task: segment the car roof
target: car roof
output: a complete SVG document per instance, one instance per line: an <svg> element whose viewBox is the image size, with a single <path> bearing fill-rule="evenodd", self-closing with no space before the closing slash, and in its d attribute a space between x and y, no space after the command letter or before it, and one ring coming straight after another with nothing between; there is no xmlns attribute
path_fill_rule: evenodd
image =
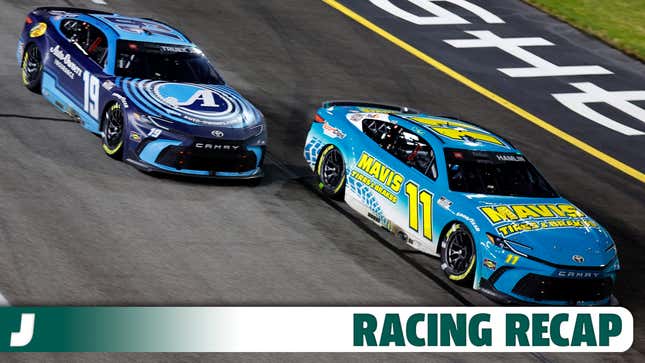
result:
<svg viewBox="0 0 645 363"><path fill-rule="evenodd" d="M397 114L395 115L432 132L436 136L448 147L477 150L485 150L503 152L518 152L518 150L509 142L500 136L484 128L473 123L450 117L426 115L428 114L416 113L418 114Z"/></svg>
<svg viewBox="0 0 645 363"><path fill-rule="evenodd" d="M363 113L366 118L388 119L392 122L397 122L424 139L428 140L431 136L438 140L446 148L451 148L484 151L503 152L520 154L521 152L508 141L502 137L476 124L452 117L440 116L435 116L405 108L395 109L364 106L344 106L333 105L337 109L343 109L344 113Z"/></svg>
<svg viewBox="0 0 645 363"><path fill-rule="evenodd" d="M182 32L162 22L151 19L124 16L117 14L89 13L87 15L100 21L116 33L119 39L135 41L180 45L194 45Z"/></svg>

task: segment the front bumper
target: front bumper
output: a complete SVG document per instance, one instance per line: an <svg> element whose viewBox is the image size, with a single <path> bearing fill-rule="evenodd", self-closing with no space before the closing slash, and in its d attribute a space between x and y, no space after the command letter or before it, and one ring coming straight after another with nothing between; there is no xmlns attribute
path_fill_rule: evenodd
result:
<svg viewBox="0 0 645 363"><path fill-rule="evenodd" d="M482 257L477 288L487 295L495 300L515 304L526 304L580 306L609 305L616 300L612 294L616 276L616 272L619 268L617 257L604 266L600 267L566 266L555 265L529 257L520 256L512 252L493 246L487 245Z"/></svg>
<svg viewBox="0 0 645 363"><path fill-rule="evenodd" d="M220 140L211 140L196 138L181 141L168 139L147 139L137 145L125 160L142 171L155 172L196 177L227 179L246 179L259 178L263 176L262 166L265 153L265 146L248 146L244 142Z"/></svg>

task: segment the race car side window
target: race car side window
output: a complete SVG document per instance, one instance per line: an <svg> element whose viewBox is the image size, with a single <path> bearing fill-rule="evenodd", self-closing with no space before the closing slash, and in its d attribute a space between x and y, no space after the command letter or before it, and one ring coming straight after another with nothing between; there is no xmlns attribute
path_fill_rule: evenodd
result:
<svg viewBox="0 0 645 363"><path fill-rule="evenodd" d="M416 169L434 181L437 177L437 172L436 159L434 151L426 141L418 135L402 126L381 120L365 119L363 122L363 130L365 134L379 145L383 149L398 159L405 164Z"/></svg>
<svg viewBox="0 0 645 363"><path fill-rule="evenodd" d="M102 31L86 22L72 19L68 19L61 23L61 31L70 42L74 45L82 52L91 59L96 62L99 66L104 67L107 57L107 50L108 48L107 39Z"/></svg>

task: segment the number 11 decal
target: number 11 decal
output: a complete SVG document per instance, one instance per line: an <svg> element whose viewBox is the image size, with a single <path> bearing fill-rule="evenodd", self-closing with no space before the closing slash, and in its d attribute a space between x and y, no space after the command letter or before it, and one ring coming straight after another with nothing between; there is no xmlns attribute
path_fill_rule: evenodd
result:
<svg viewBox="0 0 645 363"><path fill-rule="evenodd" d="M432 203L433 195L425 189L420 192L418 185L413 182L407 182L405 186L405 193L408 197L409 205L409 227L415 231L419 232L419 223L421 222L422 226L422 233L425 238L432 240ZM422 211L422 222L419 217L419 205L421 205Z"/></svg>
<svg viewBox="0 0 645 363"><path fill-rule="evenodd" d="M91 117L98 120L99 116L99 79L95 76L91 75L88 71L84 71L83 75L84 89L84 111L88 112Z"/></svg>

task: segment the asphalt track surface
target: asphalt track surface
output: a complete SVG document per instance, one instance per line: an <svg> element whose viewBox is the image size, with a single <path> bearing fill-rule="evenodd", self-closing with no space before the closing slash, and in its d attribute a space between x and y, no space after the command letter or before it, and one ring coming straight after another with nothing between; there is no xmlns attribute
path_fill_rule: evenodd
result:
<svg viewBox="0 0 645 363"><path fill-rule="evenodd" d="M561 193L606 226L618 244L623 267L615 294L635 317L635 341L631 350L621 355L512 354L508 355L454 354L354 355L276 354L158 355L136 354L41 354L4 356L2 360L107 361L190 361L195 360L306 361L375 361L511 359L515 361L642 360L645 347L645 313L642 277L645 270L645 186L500 107L394 46L322 2L311 0L239 1L108 1L108 8L85 1L0 1L0 230L0 292L13 305L488 305L493 303L477 293L450 284L439 271L438 261L395 244L367 221L356 217L345 205L326 201L313 192L301 149L313 112L321 100L349 98L388 101L465 117L506 136L529 156ZM210 184L149 176L103 155L96 138L20 85L14 46L27 11L41 5L79 6L113 10L124 14L157 18L179 27L211 57L227 81L260 108L268 118L270 142L266 178L258 188L232 183Z"/></svg>

